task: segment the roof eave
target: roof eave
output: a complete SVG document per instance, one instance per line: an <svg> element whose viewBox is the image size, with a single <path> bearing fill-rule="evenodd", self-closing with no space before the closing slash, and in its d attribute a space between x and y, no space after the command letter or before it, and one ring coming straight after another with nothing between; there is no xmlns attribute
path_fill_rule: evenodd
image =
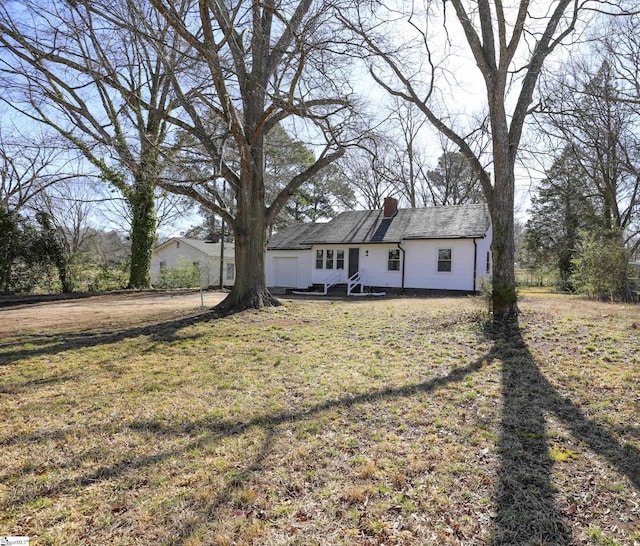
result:
<svg viewBox="0 0 640 546"><path fill-rule="evenodd" d="M312 245L308 245L304 244L306 245L293 245L279 246L273 247L267 246L267 250L275 251L276 250L310 250Z"/></svg>
<svg viewBox="0 0 640 546"><path fill-rule="evenodd" d="M486 238L486 232L482 234L469 234L454 236L408 236L403 238L402 240L449 240L472 239L482 239Z"/></svg>

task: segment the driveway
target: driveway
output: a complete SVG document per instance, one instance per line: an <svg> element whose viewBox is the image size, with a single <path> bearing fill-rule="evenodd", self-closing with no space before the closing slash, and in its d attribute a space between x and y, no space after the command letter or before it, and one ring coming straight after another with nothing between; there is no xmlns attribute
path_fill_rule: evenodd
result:
<svg viewBox="0 0 640 546"><path fill-rule="evenodd" d="M220 291L181 291L163 292L142 291L138 292L120 292L55 300L48 299L43 301L17 300L14 305L5 300L0 308L0 338L27 333L42 333L70 330L74 331L117 328L133 324L140 325L160 320L170 320L198 312L205 308L210 308L218 304L226 297L227 293Z"/></svg>

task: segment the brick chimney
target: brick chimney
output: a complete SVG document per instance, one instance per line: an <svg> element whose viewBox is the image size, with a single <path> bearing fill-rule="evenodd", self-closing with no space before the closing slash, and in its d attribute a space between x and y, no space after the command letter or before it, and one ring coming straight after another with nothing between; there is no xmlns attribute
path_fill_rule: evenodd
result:
<svg viewBox="0 0 640 546"><path fill-rule="evenodd" d="M398 200L392 197L385 197L383 207L383 218L389 218L393 217L397 213L398 207Z"/></svg>

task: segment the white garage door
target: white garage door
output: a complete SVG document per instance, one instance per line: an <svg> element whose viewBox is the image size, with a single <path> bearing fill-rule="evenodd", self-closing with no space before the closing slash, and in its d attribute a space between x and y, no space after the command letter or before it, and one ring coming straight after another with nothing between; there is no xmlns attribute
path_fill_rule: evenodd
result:
<svg viewBox="0 0 640 546"><path fill-rule="evenodd" d="M274 286L292 288L298 288L298 257L276 257L274 260L274 275L275 279Z"/></svg>

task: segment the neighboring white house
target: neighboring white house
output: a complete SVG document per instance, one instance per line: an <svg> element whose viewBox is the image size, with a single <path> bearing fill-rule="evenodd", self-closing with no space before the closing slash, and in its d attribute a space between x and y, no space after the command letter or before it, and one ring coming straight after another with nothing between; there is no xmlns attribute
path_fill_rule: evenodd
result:
<svg viewBox="0 0 640 546"><path fill-rule="evenodd" d="M474 292L480 289L480 280L490 276L492 231L487 206L478 204L405 209L397 209L397 199L386 198L383 210L351 211L343 212L327 223L295 224L274 235L267 245L266 274L268 287L305 289L314 285L345 284L358 273L363 286L381 289L414 289L463 291Z"/></svg>
<svg viewBox="0 0 640 546"><path fill-rule="evenodd" d="M212 286L220 286L220 262L221 252L223 252L223 285L228 286L235 284L235 268L234 247L232 243L224 242L224 250L220 241L207 241L178 237L174 237L156 247L153 253L151 265L151 276L152 284L156 285L160 276L161 269L165 268L169 269L193 264L197 266L200 272L201 280L201 286L205 287Z"/></svg>

